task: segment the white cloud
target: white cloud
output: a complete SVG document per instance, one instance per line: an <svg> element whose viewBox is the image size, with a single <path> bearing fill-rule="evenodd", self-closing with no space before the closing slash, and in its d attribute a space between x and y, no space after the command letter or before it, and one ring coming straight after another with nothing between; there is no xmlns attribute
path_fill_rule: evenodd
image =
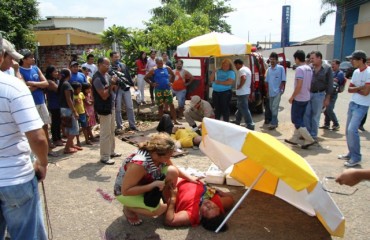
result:
<svg viewBox="0 0 370 240"><path fill-rule="evenodd" d="M290 41L300 41L326 34L334 34L334 28L335 16L330 16L324 25L319 26L319 18L322 12L321 8L321 0L287 0L260 0L256 1L248 0L231 0L230 5L237 10L228 15L227 21L232 27L232 33L247 40L249 30L249 38L250 42L254 43L258 41L269 41L270 35L272 41L280 41L282 6L286 4L291 6L292 16L291 14ZM133 1L111 0L102 1L100 0L81 1L77 2L72 0L39 0L40 4L39 7L41 16L73 16L106 17L105 24L106 28L114 24L126 27L139 28L144 28L143 21L147 21L151 18L150 10L160 5L160 0L139 0Z"/></svg>

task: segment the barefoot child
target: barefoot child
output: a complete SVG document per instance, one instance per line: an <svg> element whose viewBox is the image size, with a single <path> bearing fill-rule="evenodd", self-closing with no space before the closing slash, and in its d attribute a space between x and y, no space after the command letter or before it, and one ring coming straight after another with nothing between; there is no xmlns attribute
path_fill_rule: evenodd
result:
<svg viewBox="0 0 370 240"><path fill-rule="evenodd" d="M87 129L88 139L92 142L97 142L98 140L93 136L92 129L96 124L96 121L94 107L94 101L93 97L91 93L91 87L92 87L90 83L84 83L82 86L82 91L85 97L84 102L84 106L87 117L88 126Z"/></svg>
<svg viewBox="0 0 370 240"><path fill-rule="evenodd" d="M82 129L82 131L85 137L86 145L92 145L92 144L88 137L87 130L88 125L87 122L87 118L83 102L85 98L84 94L81 91L82 85L78 82L72 82L71 84L74 90L73 98L74 100L74 106L76 110L79 115L79 119L78 120ZM77 146L81 146L80 139L79 141L79 136L77 136Z"/></svg>

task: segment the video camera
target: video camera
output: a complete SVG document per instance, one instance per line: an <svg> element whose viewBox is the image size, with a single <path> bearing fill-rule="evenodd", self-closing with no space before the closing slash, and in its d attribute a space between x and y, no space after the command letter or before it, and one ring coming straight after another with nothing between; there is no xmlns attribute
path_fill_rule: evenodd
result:
<svg viewBox="0 0 370 240"><path fill-rule="evenodd" d="M111 76L117 76L118 78L117 83L116 83L122 90L126 90L132 86L133 86L133 83L131 82L126 78L124 73L118 71L113 69L113 66L112 69L108 71L108 74Z"/></svg>

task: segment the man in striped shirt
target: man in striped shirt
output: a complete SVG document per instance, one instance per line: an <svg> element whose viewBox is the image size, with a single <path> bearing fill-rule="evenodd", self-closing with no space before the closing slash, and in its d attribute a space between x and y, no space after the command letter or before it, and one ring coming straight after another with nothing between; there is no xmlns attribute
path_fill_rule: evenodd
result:
<svg viewBox="0 0 370 240"><path fill-rule="evenodd" d="M37 181L43 181L46 175L47 163L48 143L42 128L43 124L35 106L31 93L25 84L14 77L6 74L0 71L0 201L1 205L0 212L0 239L4 239L5 229L6 227L12 239L47 239L45 228L43 222L43 215L41 211L41 205L39 197ZM0 35L0 65L3 60L3 53L2 40ZM33 163L31 161L30 156L31 150L38 159Z"/></svg>

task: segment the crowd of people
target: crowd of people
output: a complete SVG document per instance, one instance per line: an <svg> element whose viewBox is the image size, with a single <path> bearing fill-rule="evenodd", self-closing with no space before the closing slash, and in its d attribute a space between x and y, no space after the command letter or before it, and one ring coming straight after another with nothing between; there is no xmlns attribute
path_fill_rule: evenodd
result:
<svg viewBox="0 0 370 240"><path fill-rule="evenodd" d="M84 65L72 58L67 68L58 69L54 66L48 66L44 74L36 65L33 53L27 49L17 52L12 44L4 39L0 39L0 86L0 121L8 124L0 124L1 133L0 142L3 147L0 151L0 200L2 204L0 215L0 239L4 238L5 228L13 239L26 239L30 236L36 236L40 239L47 239L41 211L37 182L45 180L48 158L57 155L51 150L57 146L64 146L64 154L72 154L83 150L83 145L91 145L99 141L100 162L109 165L116 163L113 159L123 155L115 150L115 134L123 128L121 105L125 102L129 130L137 131L130 88L139 91L138 104L145 104L145 84L149 84L151 103L158 105L158 114L161 119L157 129L159 133L152 134L149 140L139 144L138 150L123 161L116 178L114 189L117 200L124 205L123 212L128 222L134 226L142 224L141 216L165 216L165 224L169 226L195 226L200 224L209 230L215 230L235 203L232 195L210 187L195 177L188 175L173 164L171 157L177 146L176 141L183 147L199 146L201 139L201 121L205 117L226 121L230 120L229 102L235 84L237 100L236 124L240 125L243 118L248 129L255 130L255 125L248 106L248 101L253 94L250 70L241 59L223 59L220 69L213 69L211 76L213 105L196 95L192 96L189 107L185 108L186 90L194 79L190 72L183 68L183 60L177 60L174 69L165 52L160 57L153 50L148 58L145 52L141 52L136 62L137 70L136 85L127 66L121 62L119 52L111 51L110 56L98 58L95 66L95 55L89 54ZM294 90L289 100L291 104L291 119L295 129L294 135L285 141L296 146L301 137L305 140L301 148L307 148L316 143L321 113L325 107L325 120L322 129L331 129L337 131L340 127L334 111L335 102L347 79L339 69L340 60L333 60L331 67L323 63L321 53L317 51L307 55L299 49L294 55L297 66L294 81ZM347 116L346 133L348 153L337 156L346 161L345 166L352 167L361 163L360 141L358 131L370 105L370 68L365 65L368 59L363 51L355 51L350 58L355 69L347 91L352 94ZM278 55L272 52L269 59L271 64L266 73L266 86L268 91L266 122L270 131L278 127L278 112L281 96L284 92L287 79L283 68L277 64ZM341 184L354 185L361 181L369 178L369 170L348 170L338 176L337 182ZM183 116L191 128L185 129L174 125L181 125L178 118ZM92 130L96 124L100 124L99 140ZM174 104L174 95L178 102L178 109ZM84 141L80 141L80 130L83 134ZM170 115L163 113L168 107Z"/></svg>

